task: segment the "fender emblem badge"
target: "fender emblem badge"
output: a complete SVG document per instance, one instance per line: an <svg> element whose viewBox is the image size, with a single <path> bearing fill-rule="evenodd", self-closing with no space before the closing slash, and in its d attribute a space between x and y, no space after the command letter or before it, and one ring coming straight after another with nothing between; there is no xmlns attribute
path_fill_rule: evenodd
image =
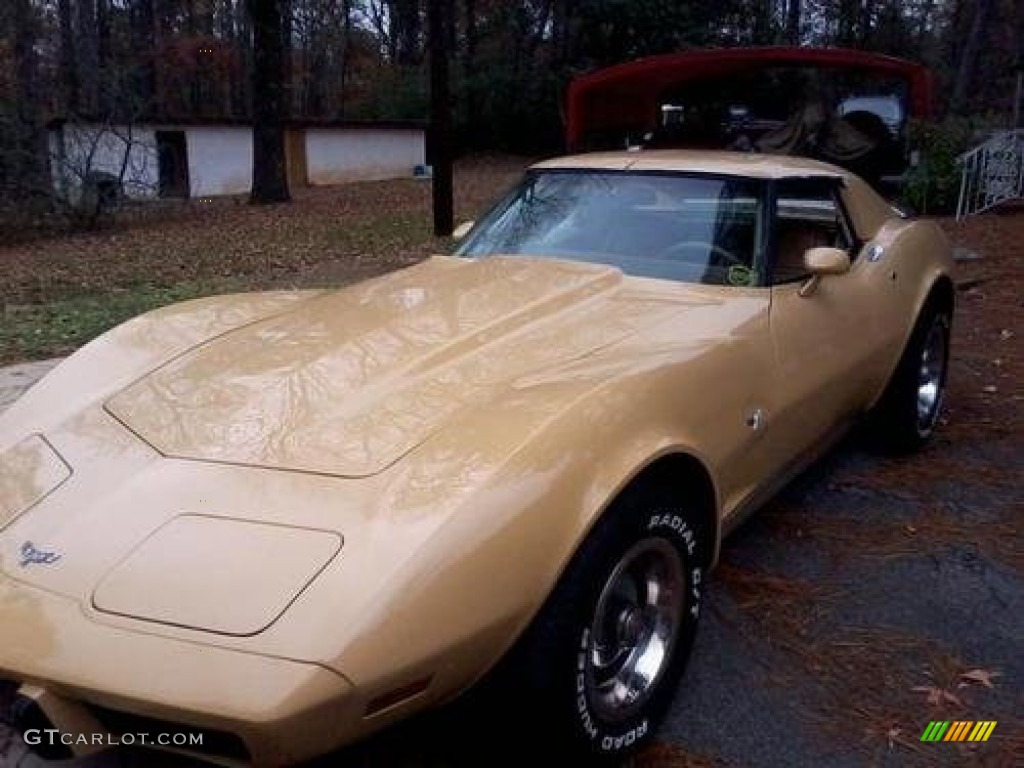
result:
<svg viewBox="0 0 1024 768"><path fill-rule="evenodd" d="M52 565L61 559L61 554L52 551L48 551L37 548L31 541L25 541L20 548L20 567L25 568L32 564L47 565Z"/></svg>

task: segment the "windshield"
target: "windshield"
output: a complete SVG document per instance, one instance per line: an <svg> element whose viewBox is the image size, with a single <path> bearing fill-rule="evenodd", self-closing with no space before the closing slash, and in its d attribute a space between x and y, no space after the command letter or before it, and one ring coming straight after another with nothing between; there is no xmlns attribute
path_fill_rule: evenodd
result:
<svg viewBox="0 0 1024 768"><path fill-rule="evenodd" d="M614 266L631 275L719 285L762 286L761 263L764 184L750 179L678 174L580 170L532 172L473 229L456 254L477 259L495 255L522 255L592 262Z"/></svg>

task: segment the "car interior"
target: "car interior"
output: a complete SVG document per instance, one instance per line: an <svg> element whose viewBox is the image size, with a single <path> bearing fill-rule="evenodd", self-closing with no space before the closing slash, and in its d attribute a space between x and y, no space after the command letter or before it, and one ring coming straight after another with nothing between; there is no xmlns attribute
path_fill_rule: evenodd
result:
<svg viewBox="0 0 1024 768"><path fill-rule="evenodd" d="M808 249L818 247L832 247L850 251L852 242L834 193L830 191L820 191L815 194L800 193L793 195L783 186L778 201L775 258L772 273L772 284L783 284L804 280L809 276L804 264L804 254Z"/></svg>

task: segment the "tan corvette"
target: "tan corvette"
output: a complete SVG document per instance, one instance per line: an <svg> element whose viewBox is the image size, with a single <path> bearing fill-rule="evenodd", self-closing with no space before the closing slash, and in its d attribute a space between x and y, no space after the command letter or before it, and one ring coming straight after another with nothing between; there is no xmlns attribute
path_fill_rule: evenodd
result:
<svg viewBox="0 0 1024 768"><path fill-rule="evenodd" d="M323 753L463 693L505 658L547 737L590 757L620 757L652 735L677 685L702 608L704 584L724 535L863 415L886 444L905 450L926 442L936 425L945 379L953 295L949 246L936 225L905 218L849 173L810 161L754 155L647 151L578 156L541 163L464 238L458 252L347 289L235 295L187 302L140 316L87 345L0 417L0 664L20 727L60 731L40 749L90 751L109 742L95 734L150 734L149 744L220 760L279 765Z"/></svg>

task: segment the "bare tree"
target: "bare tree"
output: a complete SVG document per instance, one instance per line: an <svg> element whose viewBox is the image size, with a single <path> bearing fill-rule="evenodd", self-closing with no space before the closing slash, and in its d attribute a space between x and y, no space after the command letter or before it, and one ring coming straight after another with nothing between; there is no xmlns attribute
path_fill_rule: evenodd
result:
<svg viewBox="0 0 1024 768"><path fill-rule="evenodd" d="M453 229L453 199L452 154L450 121L451 111L449 83L448 28L452 18L452 0L428 0L428 30L429 36L431 107L430 139L432 160L434 171L432 180L434 233L438 236L449 236Z"/></svg>
<svg viewBox="0 0 1024 768"><path fill-rule="evenodd" d="M394 35L396 43L396 58L398 65L407 66L418 64L422 57L422 47L421 43L423 25L421 4L419 0L390 0L390 18L395 30Z"/></svg>
<svg viewBox="0 0 1024 768"><path fill-rule="evenodd" d="M9 123L2 132L6 158L7 176L3 185L7 196L27 197L30 203L43 200L49 187L46 136L42 121L41 104L37 94L39 71L36 46L39 28L39 18L31 0L12 0L12 18L15 64L13 96L14 110L9 116Z"/></svg>
<svg viewBox="0 0 1024 768"><path fill-rule="evenodd" d="M97 79L97 109L104 114L108 114L117 106L109 101L110 90L104 87L105 80L112 75L112 32L110 14L110 0L95 0L95 17L97 64L97 70L95 75Z"/></svg>
<svg viewBox="0 0 1024 768"><path fill-rule="evenodd" d="M975 0L973 20L957 66L950 104L950 109L954 112L961 110L966 102L968 91L972 84L977 63L985 38L988 22L994 7L994 0Z"/></svg>
<svg viewBox="0 0 1024 768"><path fill-rule="evenodd" d="M799 45L801 38L801 27L802 5L801 0L788 0L786 8L786 21L785 34L787 42L792 45Z"/></svg>
<svg viewBox="0 0 1024 768"><path fill-rule="evenodd" d="M86 114L97 111L97 96L100 84L96 18L96 0L77 0L76 51L76 63L79 75L78 86L78 109Z"/></svg>
<svg viewBox="0 0 1024 768"><path fill-rule="evenodd" d="M353 42L353 13L352 0L342 0L343 28L343 39L342 60L340 70L340 78L338 98L338 113L344 117L346 110L347 92L350 74L350 61L352 56Z"/></svg>
<svg viewBox="0 0 1024 768"><path fill-rule="evenodd" d="M50 194L54 213L76 228L90 229L112 216L128 198L145 199L157 196L158 185L153 179L158 151L151 138L139 133L130 121L123 123L87 123L72 121L54 126L54 148L50 159L55 183Z"/></svg>
<svg viewBox="0 0 1024 768"><path fill-rule="evenodd" d="M129 6L130 33L130 44L132 55L132 68L133 76L131 86L132 96L136 102L151 105L156 97L156 79L154 54L156 27L156 16L154 0L133 0Z"/></svg>
<svg viewBox="0 0 1024 768"><path fill-rule="evenodd" d="M60 49L60 71L62 82L62 101L67 110L74 112L79 109L79 91L77 61L72 13L72 0L58 0L58 14Z"/></svg>
<svg viewBox="0 0 1024 768"><path fill-rule="evenodd" d="M284 84L285 72L282 9L280 0L246 0L253 27L253 57L252 80L253 106L253 178L251 202L261 204L285 202L290 199L287 176L283 123L286 97Z"/></svg>

